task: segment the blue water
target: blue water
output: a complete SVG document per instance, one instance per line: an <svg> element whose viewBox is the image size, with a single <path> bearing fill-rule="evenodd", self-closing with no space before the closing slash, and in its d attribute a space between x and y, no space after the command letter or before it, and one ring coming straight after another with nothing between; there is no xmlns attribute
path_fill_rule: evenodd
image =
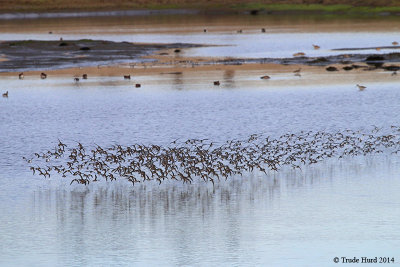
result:
<svg viewBox="0 0 400 267"><path fill-rule="evenodd" d="M31 76L21 80L13 76L0 76L1 91L9 90L9 97L0 100L0 266L158 266L173 265L196 266L332 266L334 257L390 256L398 262L400 201L396 194L400 189L399 171L400 163L398 156L387 154L355 158L333 159L299 170L286 169L267 175L256 172L222 181L215 186L201 182L189 185L170 181L160 186L151 183L133 186L123 181L94 184L87 186L69 185L71 179L56 177L45 179L32 175L21 157L54 147L59 139L72 144L78 141L86 145L108 146L113 144L154 143L164 145L178 138L205 138L217 142L246 137L255 132L275 136L289 132L350 129L368 131L372 126L389 127L400 122L400 93L397 80L382 78L369 83L365 92L358 91L354 81L330 82L307 85L291 83L287 86L267 84L252 72L226 77L217 73L185 73L180 77L164 75L135 76L133 81L125 81L120 77L93 77L76 84L71 77L49 77L45 81ZM215 87L209 82L215 79L223 81L220 87ZM134 82L141 82L142 88L134 88Z"/></svg>

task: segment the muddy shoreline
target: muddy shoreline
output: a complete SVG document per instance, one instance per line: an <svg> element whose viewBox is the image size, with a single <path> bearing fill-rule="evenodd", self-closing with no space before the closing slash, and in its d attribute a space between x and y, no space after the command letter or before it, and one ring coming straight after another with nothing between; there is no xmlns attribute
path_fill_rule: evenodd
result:
<svg viewBox="0 0 400 267"><path fill-rule="evenodd" d="M172 49L174 53L179 53L180 49L187 48L200 47L203 45L178 43L166 44L135 44L127 42L118 42L90 40L83 39L83 40L38 41L37 40L17 41L6 41L0 43L0 48L2 61L0 61L0 72L26 71L30 71L46 69L58 69L76 67L83 67L115 64L129 62L134 63L155 61L150 58L142 58L161 50Z"/></svg>
<svg viewBox="0 0 400 267"><path fill-rule="evenodd" d="M382 69L388 71L395 71L400 70L400 65L396 65L400 60L400 53L374 54L359 54L355 53L318 57L309 57L305 56L285 58L193 58L181 56L181 49L205 46L200 44L175 43L171 44L137 44L126 42L84 40L38 41L34 40L22 41L6 41L0 43L1 58L0 63L0 73L9 73L21 71L34 71L89 67L124 65L132 68L136 66L146 67L148 65L164 68L176 67L176 65L191 67L248 65L298 65L324 67L328 71L333 71L358 69L369 70ZM354 51L363 49L361 48L353 48Z"/></svg>

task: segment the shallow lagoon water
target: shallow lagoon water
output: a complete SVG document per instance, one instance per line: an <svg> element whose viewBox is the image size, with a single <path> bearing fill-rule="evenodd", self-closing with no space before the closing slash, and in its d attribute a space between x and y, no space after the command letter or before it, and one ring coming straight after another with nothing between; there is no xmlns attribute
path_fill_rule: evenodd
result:
<svg viewBox="0 0 400 267"><path fill-rule="evenodd" d="M92 77L75 85L70 77L50 77L45 80L29 77L19 81L17 77L0 77L1 87L9 91L9 99L0 99L0 227L0 266L85 266L114 265L123 266L176 265L239 266L243 265L286 266L334 265L333 257L390 256L399 261L397 249L400 245L398 219L400 214L397 193L400 188L399 172L400 160L397 155L384 155L326 161L297 171L287 169L267 175L253 173L240 177L234 177L213 187L203 182L187 185L172 182L161 185L146 184L133 187L125 182L92 184L87 187L69 184L69 180L53 177L49 180L32 175L21 157L50 148L60 139L71 144L77 141L90 145L95 143L105 146L113 144L153 143L166 145L177 138L207 138L217 143L236 138L243 139L254 133L261 133L276 136L289 132L350 129L368 131L372 126L387 127L398 125L400 111L398 83L394 80L387 82L377 81L369 83L366 91L360 93L352 83L279 86L271 86L258 79L241 75L228 76L219 88L209 84L217 76L195 77L186 74L180 75L135 76L135 80L142 83L142 88L134 88L133 81L125 81L118 77Z"/></svg>

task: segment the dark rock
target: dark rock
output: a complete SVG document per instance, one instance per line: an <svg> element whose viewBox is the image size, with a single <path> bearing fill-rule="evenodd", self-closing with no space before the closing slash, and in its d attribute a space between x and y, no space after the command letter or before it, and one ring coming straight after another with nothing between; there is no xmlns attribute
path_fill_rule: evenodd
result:
<svg viewBox="0 0 400 267"><path fill-rule="evenodd" d="M80 50L85 51L87 51L91 49L88 47L81 47Z"/></svg>
<svg viewBox="0 0 400 267"><path fill-rule="evenodd" d="M258 15L260 11L258 10L251 10L250 13L250 15Z"/></svg>
<svg viewBox="0 0 400 267"><path fill-rule="evenodd" d="M375 68L379 68L383 66L385 58L383 56L379 55L371 55L367 57L365 61L368 65L374 66Z"/></svg>
<svg viewBox="0 0 400 267"><path fill-rule="evenodd" d="M61 46L68 46L68 44L64 42L62 42L58 45Z"/></svg>
<svg viewBox="0 0 400 267"><path fill-rule="evenodd" d="M400 70L400 66L392 65L391 66L387 66L383 67L384 70L391 71L396 71Z"/></svg>
<svg viewBox="0 0 400 267"><path fill-rule="evenodd" d="M344 69L342 70L349 71L351 70L355 67L350 66L346 66L342 68Z"/></svg>
<svg viewBox="0 0 400 267"><path fill-rule="evenodd" d="M326 70L329 71L337 71L339 70L335 67L331 66L329 67L327 67Z"/></svg>

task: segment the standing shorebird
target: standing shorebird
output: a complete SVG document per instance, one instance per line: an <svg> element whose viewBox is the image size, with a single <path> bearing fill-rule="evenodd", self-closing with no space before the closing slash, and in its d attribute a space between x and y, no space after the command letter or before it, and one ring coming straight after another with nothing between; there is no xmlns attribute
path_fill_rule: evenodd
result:
<svg viewBox="0 0 400 267"><path fill-rule="evenodd" d="M358 87L360 91L362 91L366 89L368 87L361 85L357 84L356 86Z"/></svg>
<svg viewBox="0 0 400 267"><path fill-rule="evenodd" d="M219 81L215 81L212 83L216 86L219 86L220 84L220 82Z"/></svg>
<svg viewBox="0 0 400 267"><path fill-rule="evenodd" d="M19 73L19 79L23 79L24 77L23 71L22 73Z"/></svg>
<svg viewBox="0 0 400 267"><path fill-rule="evenodd" d="M124 79L129 79L130 80L131 79L131 75L124 75L124 77L123 75Z"/></svg>
<svg viewBox="0 0 400 267"><path fill-rule="evenodd" d="M1 95L3 96L1 97L8 98L8 91L7 91Z"/></svg>
<svg viewBox="0 0 400 267"><path fill-rule="evenodd" d="M264 29L263 27L261 30L262 33L265 33L266 31L265 27Z"/></svg>
<svg viewBox="0 0 400 267"><path fill-rule="evenodd" d="M301 56L305 56L305 53L303 52L297 52L299 53L294 53L293 56L296 57Z"/></svg>
<svg viewBox="0 0 400 267"><path fill-rule="evenodd" d="M79 82L79 78L75 77L74 80L76 83Z"/></svg>
<svg viewBox="0 0 400 267"><path fill-rule="evenodd" d="M313 46L315 50L321 49L320 48L320 46L314 44L311 46Z"/></svg>
<svg viewBox="0 0 400 267"><path fill-rule="evenodd" d="M393 45L398 45L398 42L397 41L393 41L392 44Z"/></svg>
<svg viewBox="0 0 400 267"><path fill-rule="evenodd" d="M261 79L270 79L270 76L266 75L261 77L259 78Z"/></svg>
<svg viewBox="0 0 400 267"><path fill-rule="evenodd" d="M47 78L47 74L46 74L42 72L40 76L42 80L43 79L46 79Z"/></svg>
<svg viewBox="0 0 400 267"><path fill-rule="evenodd" d="M82 79L87 79L88 77L88 75L87 74L83 74L82 77Z"/></svg>

